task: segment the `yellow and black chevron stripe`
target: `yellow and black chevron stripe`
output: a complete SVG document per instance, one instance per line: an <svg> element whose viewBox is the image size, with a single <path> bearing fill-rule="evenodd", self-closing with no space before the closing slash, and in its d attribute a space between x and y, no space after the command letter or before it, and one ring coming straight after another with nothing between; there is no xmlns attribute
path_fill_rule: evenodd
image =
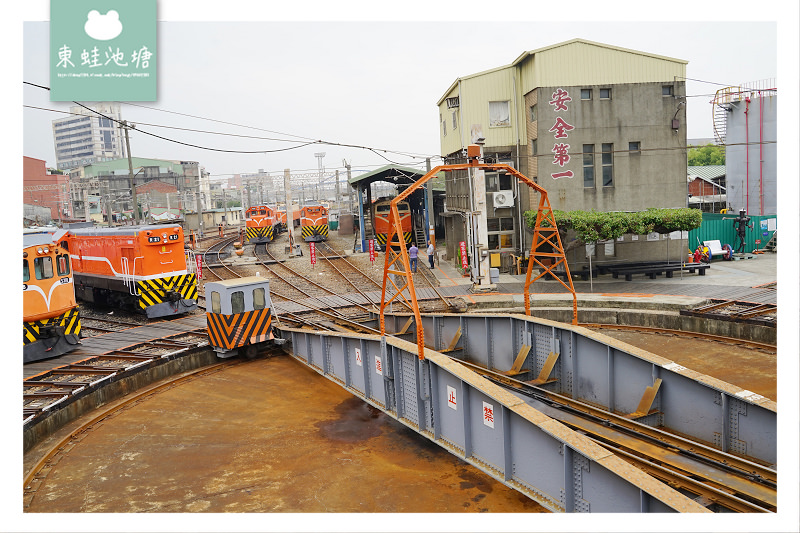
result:
<svg viewBox="0 0 800 533"><path fill-rule="evenodd" d="M43 338L52 336L49 332L45 333L42 329L48 326L64 327L64 334L71 334L80 335L81 325L79 315L79 309L76 307L68 310L63 314L57 317L31 322L23 322L23 346L37 341Z"/></svg>
<svg viewBox="0 0 800 533"><path fill-rule="evenodd" d="M263 240L272 241L274 238L274 230L273 226L268 226L264 227L246 227L246 237L249 242L255 240Z"/></svg>
<svg viewBox="0 0 800 533"><path fill-rule="evenodd" d="M383 233L376 234L376 238L379 244L384 245L386 244L387 234ZM412 232L404 232L404 239L407 244L410 244L412 241Z"/></svg>
<svg viewBox="0 0 800 533"><path fill-rule="evenodd" d="M323 236L327 238L329 234L329 227L326 223L322 225L311 225L302 227L302 235L304 239L316 236Z"/></svg>
<svg viewBox="0 0 800 533"><path fill-rule="evenodd" d="M229 350L239 347L265 341L269 339L271 323L271 308L266 308L230 315L207 313L207 328L210 342L212 346Z"/></svg>
<svg viewBox="0 0 800 533"><path fill-rule="evenodd" d="M183 299L197 299L197 284L196 273L144 280L136 282L137 295L139 307L142 309L167 301L167 293L175 291L180 294Z"/></svg>

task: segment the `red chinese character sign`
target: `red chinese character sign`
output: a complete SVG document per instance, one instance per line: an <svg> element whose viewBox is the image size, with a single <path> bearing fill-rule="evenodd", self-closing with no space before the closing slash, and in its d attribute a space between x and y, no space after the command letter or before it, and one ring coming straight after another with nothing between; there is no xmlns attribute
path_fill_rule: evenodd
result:
<svg viewBox="0 0 800 533"><path fill-rule="evenodd" d="M569 111L568 104L572 99L568 92L562 88L558 88L555 92L552 93L552 98L548 103L553 107L555 112L565 112ZM575 126L571 125L561 116L557 116L553 125L548 131L554 134L554 139L565 139L569 137L569 132L575 129ZM555 143L551 151L555 154L553 164L563 168L571 159L569 152L570 145L565 143ZM551 173L552 179L569 178L575 177L573 171L567 169L559 172Z"/></svg>
<svg viewBox="0 0 800 533"><path fill-rule="evenodd" d="M572 100L567 90L560 88L552 94L552 99L549 104L553 105L556 111L564 111L568 110L567 103Z"/></svg>
<svg viewBox="0 0 800 533"><path fill-rule="evenodd" d="M195 256L197 267L197 279L200 280L202 279L202 257L201 255L197 255Z"/></svg>
<svg viewBox="0 0 800 533"><path fill-rule="evenodd" d="M554 132L554 136L556 139L567 138L568 136L568 132L574 129L574 126L570 125L560 117L557 117L555 122L553 126L547 131Z"/></svg>
<svg viewBox="0 0 800 533"><path fill-rule="evenodd" d="M457 410L457 396L456 389L453 387L448 385L446 388L447 392L447 402L448 406L452 409Z"/></svg>
<svg viewBox="0 0 800 533"><path fill-rule="evenodd" d="M310 245L310 261L312 265L316 265L316 256L315 243L311 242Z"/></svg>
<svg viewBox="0 0 800 533"><path fill-rule="evenodd" d="M483 402L483 421L485 425L491 428L494 428L494 414L493 405Z"/></svg>
<svg viewBox="0 0 800 533"><path fill-rule="evenodd" d="M374 239L370 239L369 242L368 249L369 247L369 259L372 264L375 260L375 248Z"/></svg>
<svg viewBox="0 0 800 533"><path fill-rule="evenodd" d="M465 271L468 267L467 252L466 242L462 240L459 244L460 248L462 267Z"/></svg>

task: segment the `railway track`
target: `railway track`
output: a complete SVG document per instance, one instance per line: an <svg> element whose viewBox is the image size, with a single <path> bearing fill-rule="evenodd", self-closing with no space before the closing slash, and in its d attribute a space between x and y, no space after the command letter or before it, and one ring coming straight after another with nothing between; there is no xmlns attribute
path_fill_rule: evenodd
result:
<svg viewBox="0 0 800 533"><path fill-rule="evenodd" d="M640 469L674 488L692 494L706 505L713 504L719 507L718 511L749 512L777 512L777 472L772 465L762 465L673 434L637 422L628 417L612 413L486 369L478 365L458 361L495 383L528 399L532 406L550 417L587 436Z"/></svg>
<svg viewBox="0 0 800 533"><path fill-rule="evenodd" d="M302 306L310 311L291 313L281 312L280 317L284 317L298 324L304 324L310 327L317 325L327 330L350 330L366 333L379 333L378 331L361 323L370 319L370 312L376 310L372 304L366 305L370 300L365 296L364 304L358 302L355 297L343 295L316 282L277 258L270 252L268 244L254 246L253 254L259 265L265 268L270 275L270 295L285 301ZM308 317L308 313L316 313L319 317ZM263 245L263 254L259 255L259 249ZM267 261L267 257L271 262L271 266Z"/></svg>
<svg viewBox="0 0 800 533"><path fill-rule="evenodd" d="M92 356L74 363L62 365L27 379L23 380L23 423L28 424L41 414L58 406L75 395L90 389L96 389L112 378L163 357L174 356L186 351L209 344L205 331L194 333L181 333L155 341L137 343L120 350L115 350L102 355Z"/></svg>

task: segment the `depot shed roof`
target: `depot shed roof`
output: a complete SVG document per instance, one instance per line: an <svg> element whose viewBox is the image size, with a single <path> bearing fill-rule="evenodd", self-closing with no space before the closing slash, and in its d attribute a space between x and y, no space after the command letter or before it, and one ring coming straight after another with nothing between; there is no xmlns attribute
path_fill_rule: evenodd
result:
<svg viewBox="0 0 800 533"><path fill-rule="evenodd" d="M386 165L370 172L353 177L348 180L349 184L354 187L359 186L367 186L378 181L383 181L393 183L399 185L410 185L415 183L427 173L426 171L398 165ZM432 191L445 191L445 186L443 172L438 175L433 177L429 182L432 186Z"/></svg>

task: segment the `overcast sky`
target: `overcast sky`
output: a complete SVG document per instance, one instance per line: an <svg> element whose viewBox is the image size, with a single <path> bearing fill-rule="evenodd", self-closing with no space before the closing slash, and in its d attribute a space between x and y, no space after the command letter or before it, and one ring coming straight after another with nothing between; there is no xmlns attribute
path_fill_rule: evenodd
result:
<svg viewBox="0 0 800 533"><path fill-rule="evenodd" d="M135 132L131 133L131 151L134 156L199 161L214 178L254 171L316 170L318 162L313 153L325 152L325 170L341 168L344 157L356 168L373 168L392 162L423 165L425 156L433 156L432 165L440 164L437 101L456 78L508 64L525 51L577 38L687 60L688 139L713 137L710 99L718 88L778 77L776 22L518 22L248 22L168 21L159 23L158 101L122 106L123 118L150 132L187 143L225 150L277 150L313 140L365 146L394 153L332 146L316 145L270 154L230 154L187 147ZM48 22L30 22L23 25L23 80L49 86ZM51 122L65 114L24 107L24 155L46 160L48 166L55 166ZM50 102L47 90L27 86L23 88L24 105L67 111L70 103ZM154 125L272 138L280 141L205 134L158 127ZM168 0L160 0L161 18ZM202 119L212 119L241 125L237 126ZM731 52L719 52L732 42Z"/></svg>

